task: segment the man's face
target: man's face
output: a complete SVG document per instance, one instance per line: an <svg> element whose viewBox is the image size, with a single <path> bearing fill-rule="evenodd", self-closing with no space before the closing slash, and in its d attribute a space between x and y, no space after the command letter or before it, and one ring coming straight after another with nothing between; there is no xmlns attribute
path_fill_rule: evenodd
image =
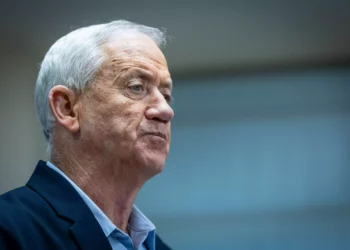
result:
<svg viewBox="0 0 350 250"><path fill-rule="evenodd" d="M103 48L109 59L101 68L97 75L96 80L81 97L79 117L80 125L80 135L86 150L90 154L97 154L105 160L116 164L121 163L126 163L137 168L151 175L158 173L162 170L169 150L170 140L170 121L175 114L169 104L171 100L172 82L165 57L156 45L149 37L139 34L130 34L121 39L109 41Z"/></svg>

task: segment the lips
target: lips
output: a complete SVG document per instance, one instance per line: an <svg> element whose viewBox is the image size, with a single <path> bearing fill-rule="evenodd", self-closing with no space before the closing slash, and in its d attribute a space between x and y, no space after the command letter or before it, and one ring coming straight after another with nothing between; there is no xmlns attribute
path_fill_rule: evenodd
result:
<svg viewBox="0 0 350 250"><path fill-rule="evenodd" d="M167 137L165 133L159 132L148 132L144 134L149 135L151 135L159 137L165 140L167 140Z"/></svg>

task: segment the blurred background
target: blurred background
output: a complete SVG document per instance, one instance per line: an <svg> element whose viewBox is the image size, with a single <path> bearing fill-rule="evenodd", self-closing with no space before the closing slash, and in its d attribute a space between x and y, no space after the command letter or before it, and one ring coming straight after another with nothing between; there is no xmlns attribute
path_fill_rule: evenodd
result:
<svg viewBox="0 0 350 250"><path fill-rule="evenodd" d="M47 159L44 142L34 105L34 87L40 63L49 47L59 38L75 28L118 19L125 19L147 25L166 28L172 39L164 50L175 83L174 96L175 117L172 124L172 147L164 172L147 183L139 195L136 203L155 224L160 235L173 249L194 250L232 249L251 250L350 249L350 1L340 0L302 1L298 0L208 1L203 0L183 1L88 1L1 1L0 14L0 139L0 193L25 184L39 159Z"/></svg>

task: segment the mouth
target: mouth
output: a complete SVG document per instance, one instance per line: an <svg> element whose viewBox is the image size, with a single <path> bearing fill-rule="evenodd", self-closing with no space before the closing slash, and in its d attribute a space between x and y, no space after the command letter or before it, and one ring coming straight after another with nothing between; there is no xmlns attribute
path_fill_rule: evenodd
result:
<svg viewBox="0 0 350 250"><path fill-rule="evenodd" d="M166 134L159 132L149 132L145 134L147 135L156 136L161 138L165 140L167 140L167 138Z"/></svg>

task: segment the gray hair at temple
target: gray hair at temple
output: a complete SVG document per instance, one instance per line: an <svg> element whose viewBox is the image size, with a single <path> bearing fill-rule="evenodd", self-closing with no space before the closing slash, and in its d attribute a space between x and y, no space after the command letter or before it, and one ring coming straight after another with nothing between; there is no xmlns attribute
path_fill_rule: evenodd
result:
<svg viewBox="0 0 350 250"><path fill-rule="evenodd" d="M149 27L123 20L117 20L109 23L89 26L78 29L71 32L54 43L47 53L41 65L36 84L35 93L35 97L37 112L45 137L47 144L47 151L51 154L53 128L55 120L49 107L48 98L49 91L56 85L64 85L80 94L89 84L93 82L95 74L106 60L107 56L102 49L102 45L112 37L116 37L126 32L134 32L144 34L149 37L160 47L166 44L167 39L164 31L156 28Z"/></svg>

